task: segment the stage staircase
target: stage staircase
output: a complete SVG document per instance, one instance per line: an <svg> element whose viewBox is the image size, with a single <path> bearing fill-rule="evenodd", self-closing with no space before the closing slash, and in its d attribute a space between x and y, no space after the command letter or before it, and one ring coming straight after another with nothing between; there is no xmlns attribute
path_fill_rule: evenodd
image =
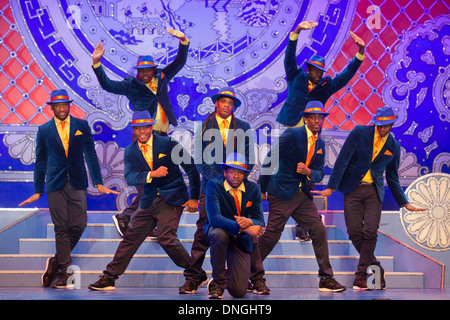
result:
<svg viewBox="0 0 450 320"><path fill-rule="evenodd" d="M0 230L0 286L19 286L36 287L41 285L40 279L47 259L55 254L54 232L48 209L39 209ZM311 242L301 242L295 239L295 222L290 218L279 242L264 262L268 287L318 287L318 268ZM86 287L98 279L106 265L110 262L121 239L114 226L112 218L117 212L88 212L88 225L80 241L72 253L74 268L80 271L81 287ZM432 263L428 263L427 268L423 267L427 258L405 247L387 235L380 234L376 254L386 271L386 280L389 288L423 288L436 287L436 281L427 281L427 275L441 269ZM166 254L156 240L147 239L141 246L129 266L126 272L116 283L116 287L172 287L177 288L184 283L183 270L176 266ZM330 256L336 279L343 284L351 288L358 259L358 254L346 236L342 212L322 211L327 230ZM189 253L192 245L198 213L183 213L178 230L178 237ZM203 267L211 277L209 249ZM402 262L406 257L417 262L406 266ZM264 214L267 222L267 213Z"/></svg>

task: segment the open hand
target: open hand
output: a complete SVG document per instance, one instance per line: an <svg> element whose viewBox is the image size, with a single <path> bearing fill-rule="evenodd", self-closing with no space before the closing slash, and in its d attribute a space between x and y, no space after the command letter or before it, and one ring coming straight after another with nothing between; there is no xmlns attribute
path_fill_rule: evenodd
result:
<svg viewBox="0 0 450 320"><path fill-rule="evenodd" d="M186 41L187 39L185 35L182 31L173 29L172 28L168 28L165 30L169 33L182 41Z"/></svg>
<svg viewBox="0 0 450 320"><path fill-rule="evenodd" d="M40 193L36 193L34 194L26 200L19 204L19 207L23 206L30 203L37 201L40 197Z"/></svg>
<svg viewBox="0 0 450 320"><path fill-rule="evenodd" d="M100 184L98 185L97 186L98 191L105 194L109 194L113 193L114 194L118 194L116 195L120 194L119 192L108 188L103 186L103 185Z"/></svg>
<svg viewBox="0 0 450 320"><path fill-rule="evenodd" d="M365 43L363 39L359 37L351 31L350 30L350 35L355 42L358 45L359 49L359 53L364 55Z"/></svg>
<svg viewBox="0 0 450 320"><path fill-rule="evenodd" d="M322 191L316 190L311 191L312 193L321 195L322 196L327 196L327 197L331 195L333 191L332 189L328 188Z"/></svg>
<svg viewBox="0 0 450 320"><path fill-rule="evenodd" d="M103 44L100 42L95 48L92 56L93 60L93 64L95 64L99 62L105 51L104 47L103 49Z"/></svg>

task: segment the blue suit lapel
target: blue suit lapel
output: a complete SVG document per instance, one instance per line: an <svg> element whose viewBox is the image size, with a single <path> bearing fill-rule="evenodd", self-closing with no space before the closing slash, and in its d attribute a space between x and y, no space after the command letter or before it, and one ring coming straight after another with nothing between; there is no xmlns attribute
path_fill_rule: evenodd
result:
<svg viewBox="0 0 450 320"><path fill-rule="evenodd" d="M65 156L65 152L62 142L62 141L59 135L58 131L56 127L56 123L53 117L49 126L50 133L51 137L54 137L55 141L56 139L57 144L60 148L61 152L63 152ZM70 142L70 139L69 140Z"/></svg>
<svg viewBox="0 0 450 320"><path fill-rule="evenodd" d="M73 138L75 135L76 130L78 130L78 123L74 117L71 117L70 129L69 136L69 150L70 150L73 140Z"/></svg>
<svg viewBox="0 0 450 320"><path fill-rule="evenodd" d="M299 134L297 138L298 147L300 150L300 161L304 163L306 162L308 150L308 143L307 134L305 126L302 126L298 132L299 132Z"/></svg>
<svg viewBox="0 0 450 320"><path fill-rule="evenodd" d="M139 147L138 141L137 140L133 143L135 144L132 150L135 155L136 159L139 161L140 165L143 168L147 168L145 169L150 170L150 168L145 159Z"/></svg>

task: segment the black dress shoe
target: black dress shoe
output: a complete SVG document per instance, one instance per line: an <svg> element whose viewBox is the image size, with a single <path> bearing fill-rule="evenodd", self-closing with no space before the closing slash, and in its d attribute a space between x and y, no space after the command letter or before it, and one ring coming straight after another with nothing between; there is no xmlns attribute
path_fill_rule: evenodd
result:
<svg viewBox="0 0 450 320"><path fill-rule="evenodd" d="M57 289L73 289L73 283L70 283L69 278L72 275L68 273L63 271L58 271L58 272L56 275L55 280L51 285L52 288Z"/></svg>
<svg viewBox="0 0 450 320"><path fill-rule="evenodd" d="M58 270L59 266L59 265L55 256L48 259L47 258L45 270L41 277L41 282L42 286L46 287L50 287L51 284Z"/></svg>

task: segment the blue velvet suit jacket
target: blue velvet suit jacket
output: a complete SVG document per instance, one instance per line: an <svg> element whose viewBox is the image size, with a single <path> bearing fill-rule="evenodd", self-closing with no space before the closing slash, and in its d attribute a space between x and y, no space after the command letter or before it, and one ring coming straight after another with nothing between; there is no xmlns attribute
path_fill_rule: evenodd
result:
<svg viewBox="0 0 450 320"><path fill-rule="evenodd" d="M289 40L286 50L284 63L288 85L288 96L276 119L280 123L287 126L295 126L302 118L301 113L305 108L307 102L315 100L321 101L325 105L330 96L345 86L353 77L362 63L362 61L354 57L348 66L334 78L327 76L323 77L310 93L308 90L308 75L302 68L298 68L297 63L296 51L297 41Z"/></svg>
<svg viewBox="0 0 450 320"><path fill-rule="evenodd" d="M150 168L145 159L140 149L137 141L126 147L124 156L125 170L125 178L128 185L135 186L144 184L144 194L139 203L139 207L145 209L150 207L158 193L168 204L175 206L183 205L188 199L198 199L200 186L200 177L191 157L189 156L190 162L180 164L188 176L190 188L190 198L179 165L172 160L172 151L175 149L174 153L183 152L187 152L174 140L169 137L154 134L153 137L153 171L162 166L168 167L168 173L165 177L153 178L150 184L146 182Z"/></svg>
<svg viewBox="0 0 450 320"><path fill-rule="evenodd" d="M399 183L398 171L400 160L400 144L390 134L385 144L372 163L375 126L356 126L350 133L345 142L334 165L327 187L334 190L337 190L345 194L349 193L357 187L369 169L370 169L377 191L380 201L383 201L385 192L384 185L383 173L386 172L386 181L398 205L402 206L408 202L404 192Z"/></svg>
<svg viewBox="0 0 450 320"><path fill-rule="evenodd" d="M85 159L89 170L90 175L93 185L102 184L102 177L91 131L87 121L70 116L70 127L68 157L66 157L64 148L56 127L54 118L42 125L38 129L36 141L36 158L34 170L34 185L35 193L43 193L45 183L47 192L62 190L69 176L72 187L78 190L85 190L88 186L88 179L85 164Z"/></svg>
<svg viewBox="0 0 450 320"><path fill-rule="evenodd" d="M233 196L225 190L224 183L224 176L208 181L205 195L206 201L206 208L208 219L205 223L203 229L207 234L209 227L223 229L236 236L241 248L246 252L252 252L253 248L250 236L246 232L239 233L240 228L234 217L237 216L237 208ZM246 191L242 193L241 210L241 216L249 218L253 220L254 225L265 226L262 207L260 187L255 183L245 179L243 183Z"/></svg>
<svg viewBox="0 0 450 320"><path fill-rule="evenodd" d="M218 177L223 176L223 169L220 163L225 163L228 153L238 152L242 154L239 150L245 150L245 156L249 162L248 169L251 170L254 166L255 161L254 150L254 143L253 134L249 123L245 121L235 118L236 128L238 130L235 134L239 135L239 129L249 133L244 139L237 138L237 145L234 150L230 148L226 149L221 136L210 135L209 129L211 128L212 117L203 138L201 134L204 122L197 129L195 135L195 145L194 149L195 161L197 168L202 175L202 179L200 193L205 194L208 181ZM234 137L233 133L234 129L233 123L230 123L230 127L227 139L227 146L233 146L233 141ZM222 157L213 163L211 163L218 153L215 152L222 152ZM219 128L216 120L214 119L213 129L219 130ZM216 138L218 139L215 144Z"/></svg>
<svg viewBox="0 0 450 320"><path fill-rule="evenodd" d="M289 128L285 130L278 140L273 146L266 157L262 165L261 172L258 182L261 187L261 192L266 192L283 200L290 200L295 194L301 182L302 184L301 189L312 199L314 199L309 189L309 183L319 183L324 177L325 144L323 140L318 138L316 142L314 152L309 167L311 170L311 177L309 180L306 175L300 174L296 172L298 162L306 163L308 148L308 140L306 128L302 127ZM267 172L270 166L276 169L276 173ZM278 161L276 166L270 161Z"/></svg>
<svg viewBox="0 0 450 320"><path fill-rule="evenodd" d="M137 111L149 110L152 117L155 118L158 104L159 102L169 121L173 126L177 126L177 121L168 93L168 85L170 80L182 69L186 62L187 58L189 45L182 45L180 42L178 53L175 59L163 69L157 68L154 76L158 78L158 86L156 95L147 87L145 83L134 77L127 75L123 81L113 81L108 78L102 66L93 69L102 88L111 93L124 95L128 98L133 109Z"/></svg>

